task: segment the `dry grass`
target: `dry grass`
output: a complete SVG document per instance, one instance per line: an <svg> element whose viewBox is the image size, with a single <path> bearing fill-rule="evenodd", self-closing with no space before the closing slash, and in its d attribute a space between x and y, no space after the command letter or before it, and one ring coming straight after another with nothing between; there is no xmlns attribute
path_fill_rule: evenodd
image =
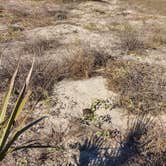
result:
<svg viewBox="0 0 166 166"><path fill-rule="evenodd" d="M0 34L0 43L4 43L9 42L15 40L20 40L25 36L19 31L15 31L11 28L10 27L7 31Z"/></svg>
<svg viewBox="0 0 166 166"><path fill-rule="evenodd" d="M68 69L67 70L66 74L68 78L72 78L76 79L81 78L89 78L91 75L93 71L93 68L94 58L90 56L78 55L69 59L66 59L66 65Z"/></svg>
<svg viewBox="0 0 166 166"><path fill-rule="evenodd" d="M164 25L156 25L152 26L151 31L148 37L147 41L145 41L146 43L147 48L157 48L161 46L164 46L166 43L166 29L165 31L166 24L162 24Z"/></svg>
<svg viewBox="0 0 166 166"><path fill-rule="evenodd" d="M51 43L55 46L53 42L44 41L42 40L37 41L39 42L31 43L26 43L24 47L23 46L22 54L24 55L21 60L20 68L18 72L18 75L16 79L15 88L15 93L17 94L20 88L23 84L23 81L29 69L31 62L31 57L34 56L36 57L36 61L34 66L34 70L32 76L32 80L31 85L34 93L34 97L37 97L40 93L40 95L44 93L46 92L44 91L51 91L51 88L58 77L58 67L57 63L54 62L56 61L52 61L48 58L43 57L44 51L51 48L52 47ZM2 66L0 70L0 77L2 81L0 86L1 90L5 90L8 82L11 78L11 77L16 65L18 56L17 58L17 56L8 57L10 56L5 56L2 60Z"/></svg>
<svg viewBox="0 0 166 166"><path fill-rule="evenodd" d="M136 28L127 23L126 22L123 26L122 30L120 32L121 49L124 51L127 51L127 53L137 53L135 54L145 53L146 51L146 49L156 49L160 47L160 46L164 46L166 43L166 33L165 26L166 26L164 23L160 25L155 24L151 25L145 24L145 27L141 27L140 29L136 29Z"/></svg>
<svg viewBox="0 0 166 166"><path fill-rule="evenodd" d="M130 112L134 113L143 112L149 112L153 113L158 114L165 110L165 85L166 81L164 77L165 73L166 72L164 68L151 65L145 63L141 63L133 61L118 60L116 61L111 61L109 65L108 63L107 69L108 87L112 90L119 93L120 95L120 106L127 108Z"/></svg>
<svg viewBox="0 0 166 166"><path fill-rule="evenodd" d="M33 90L33 94L35 98L39 96L44 94L46 91L50 92L52 87L56 80L58 76L57 69L57 64L51 63L50 62L50 61L45 59L45 60L36 59L36 62L34 67L34 71L32 75L32 80L31 85ZM29 58L25 58L23 59L22 59L19 72L18 71L18 76L16 80L15 91L14 91L16 95L20 89L20 87L23 83L23 81L28 70L30 66L30 62ZM14 61L13 60L11 65L10 61L7 67L3 66L3 67L1 70L0 76L2 81L1 86L0 84L1 90L6 88L6 84L11 77L11 74L14 68L16 62Z"/></svg>
<svg viewBox="0 0 166 166"><path fill-rule="evenodd" d="M166 1L164 0L156 0L158 1L154 0L134 0L136 1L130 0L121 0L122 2L127 3L131 5L136 6L140 8L145 8L147 12L152 13L156 13L157 11L157 13L162 15L166 15L166 10L165 5L166 7Z"/></svg>
<svg viewBox="0 0 166 166"><path fill-rule="evenodd" d="M45 26L50 25L55 21L55 17L54 19L55 14L54 12L50 12L47 7L42 4L41 2L41 4L25 1L19 4L17 1L14 5L16 6L14 6L10 5L9 2L3 3L0 7L1 24L2 23L3 23L10 26L14 24L17 24L25 29L26 29Z"/></svg>
<svg viewBox="0 0 166 166"><path fill-rule="evenodd" d="M66 58L66 60L64 60L64 66L66 66L67 70L64 70L68 72L65 72L67 77L70 78L76 79L89 78L96 75L101 74L96 71L105 68L108 60L110 59L110 56L104 53L101 53L96 50L92 50L88 48L84 48L74 56L70 58Z"/></svg>
<svg viewBox="0 0 166 166"><path fill-rule="evenodd" d="M140 36L139 32L131 27L131 26L127 24L123 26L125 27L124 28L121 32L120 38L121 42L121 49L127 51L132 52L136 52L140 51L144 49L144 42L140 37Z"/></svg>
<svg viewBox="0 0 166 166"><path fill-rule="evenodd" d="M62 80L66 78L75 79L82 79L92 77L95 73L95 69L101 68L106 65L107 57L106 55L102 55L94 51L86 50L86 52L83 50L78 51L77 54L64 58L62 62L60 62L50 56L46 56L45 52L51 49L55 49L61 45L55 40L48 41L46 40L38 40L37 42L25 44L23 51L23 55L18 76L16 80L15 93L17 94L21 86L30 66L31 62L29 58L35 55L36 59L34 67L34 71L32 75L32 80L31 85L34 93L34 97L36 97L40 94L50 94L55 83ZM17 59L16 57L8 57L6 56L3 60L3 64L0 73L0 77L2 81L0 85L0 90L5 90L8 81L11 77L16 65Z"/></svg>
<svg viewBox="0 0 166 166"><path fill-rule="evenodd" d="M35 55L37 57L41 57L43 56L45 51L52 49L54 49L60 46L60 42L59 44L58 40L54 39L53 40L41 39L39 38L33 41L34 42L29 42L25 43L23 50L23 53Z"/></svg>

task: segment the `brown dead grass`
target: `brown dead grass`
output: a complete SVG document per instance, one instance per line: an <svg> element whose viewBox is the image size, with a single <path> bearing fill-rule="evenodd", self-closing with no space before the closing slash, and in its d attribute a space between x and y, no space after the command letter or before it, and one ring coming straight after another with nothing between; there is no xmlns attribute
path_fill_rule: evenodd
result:
<svg viewBox="0 0 166 166"><path fill-rule="evenodd" d="M26 43L22 51L22 59L18 76L16 82L15 91L16 95L20 89L21 85L22 85L31 63L32 57L36 57L35 65L34 67L31 84L34 96L34 98L44 94L50 94L52 91L52 89L57 81L60 81L66 78L73 79L82 79L91 77L96 74L95 69L101 68L105 66L107 59L107 57L94 51L87 51L82 50L78 51L75 55L67 56L69 57L64 58L62 62L57 61L55 57L47 56L45 54L46 50L55 49L61 45L55 40L48 41L46 40L39 40L32 43ZM6 90L7 84L11 77L17 63L17 57L7 57L3 58L2 67L0 70L0 77L1 81L0 88L2 90Z"/></svg>
<svg viewBox="0 0 166 166"><path fill-rule="evenodd" d="M112 61L108 64L107 69L108 87L112 90L119 93L120 95L120 106L121 106L129 110L129 112L136 113L136 114L140 112L148 112L156 114L158 114L165 111L166 106L165 105L166 98L165 97L165 85L166 81L165 78L165 74L166 72L164 68L147 64L145 63L141 63L133 61L117 60L119 61Z"/></svg>
<svg viewBox="0 0 166 166"><path fill-rule="evenodd" d="M69 59L66 59L66 63L65 64L67 67L68 68L66 73L67 77L76 79L81 78L89 78L91 75L93 71L93 68L94 58L90 56L76 55L78 56L73 57Z"/></svg>
<svg viewBox="0 0 166 166"><path fill-rule="evenodd" d="M19 25L25 29L28 29L37 27L41 27L53 24L55 20L54 15L55 17L55 13L54 12L50 12L46 6L43 3L39 4L34 2L28 1L24 1L20 3L19 2L11 3L2 1L2 5L0 6L0 10L1 22L5 24L6 25L10 26L14 24L18 24Z"/></svg>
<svg viewBox="0 0 166 166"><path fill-rule="evenodd" d="M124 28L121 32L120 36L121 44L121 49L129 52L139 52L144 50L145 45L143 39L141 39L141 37L138 31L128 24L126 24L125 23Z"/></svg>
<svg viewBox="0 0 166 166"><path fill-rule="evenodd" d="M166 24L162 24L164 25L155 25L151 26L150 32L147 40L145 41L147 49L148 48L157 48L161 46L164 46L166 43L166 29L165 31Z"/></svg>
<svg viewBox="0 0 166 166"><path fill-rule="evenodd" d="M5 43L10 42L14 40L18 40L18 41L23 39L24 37L23 33L19 31L13 31L11 28L7 30L7 31L0 34L0 43Z"/></svg>
<svg viewBox="0 0 166 166"><path fill-rule="evenodd" d="M166 15L166 10L165 5L166 7L166 1L164 0L133 0L135 1L131 0L120 0L126 4L127 3L131 5L136 6L139 8L143 8L147 11L145 12L153 13L153 14L157 12L157 13L162 15Z"/></svg>

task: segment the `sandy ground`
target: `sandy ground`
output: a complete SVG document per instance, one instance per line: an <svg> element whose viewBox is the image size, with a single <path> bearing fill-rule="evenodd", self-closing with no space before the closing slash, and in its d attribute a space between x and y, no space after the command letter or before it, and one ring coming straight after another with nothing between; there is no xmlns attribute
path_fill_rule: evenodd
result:
<svg viewBox="0 0 166 166"><path fill-rule="evenodd" d="M42 62L50 61L55 65L60 65L67 58L77 57L80 53L87 54L95 53L106 56L107 58L116 57L122 60L128 59L142 63L159 66L166 68L166 46L164 41L161 46L156 45L145 49L143 53L137 55L123 50L120 45L121 44L120 35L123 30L125 25L128 24L140 31L140 38L145 40L153 35L154 31L154 27L165 27L166 23L166 16L164 15L150 13L137 6L125 5L119 0L91 1L83 1L79 3L55 3L51 1L11 0L0 0L0 49L3 50L2 60L0 56L1 67L5 67L8 65L20 55L26 63L27 57L32 60L33 53L24 50L30 45L40 49L35 52L36 59ZM112 130L116 129L124 134L127 129L127 125L128 119L133 120L136 115L128 115L126 110L117 106L119 95L107 89L107 80L99 74L91 78L77 80L67 79L61 81L54 85L52 95L48 97L48 101L41 101L32 116L32 120L44 115L49 117L46 119L22 137L18 142L24 142L28 139L40 138L47 143L53 143L57 144L60 142L65 144L64 152L48 152L48 156L44 153L48 150L25 150L8 156L2 164L2 166L16 166L20 164L31 166L42 165L55 166L67 165L64 160L70 160L74 163L72 156L75 152L78 158L80 154L68 147L68 142L76 142L82 140L82 135L86 135L86 133L98 132L101 130L95 126L96 120L100 120L104 117L111 118L111 123L101 121L101 129L104 130L111 128ZM81 128L79 120L83 118L83 110L91 108L97 101L99 101L95 111L95 118L88 128ZM162 123L163 129L166 124L166 119L165 114L154 117L158 123ZM53 44L42 51L43 41ZM65 134L64 139L58 142L57 140L59 132Z"/></svg>

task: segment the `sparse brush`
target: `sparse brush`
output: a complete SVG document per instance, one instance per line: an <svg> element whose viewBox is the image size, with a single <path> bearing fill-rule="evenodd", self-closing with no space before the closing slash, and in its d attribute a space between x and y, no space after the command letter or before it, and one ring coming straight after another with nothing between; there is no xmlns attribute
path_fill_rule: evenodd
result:
<svg viewBox="0 0 166 166"><path fill-rule="evenodd" d="M31 99L37 99L39 95L40 97L41 95L41 99L45 98L44 96L44 92L48 92L48 94L50 93L55 82L58 79L59 75L58 69L59 69L57 65L54 61L52 63L50 59L46 59L36 58L36 60L33 69L31 81L30 83L32 88L33 94L31 95ZM3 92L4 90L5 92L8 81L9 80L10 80L14 71L14 67L17 62L16 61L14 58L11 58L5 57L5 60L1 62L3 62L2 67L0 71L0 79L1 77L0 87ZM29 57L25 57L21 59L20 68L19 66L18 74L15 81L14 93L17 97L18 91L19 91L21 86L24 84L23 80L25 79L28 72L28 68L30 67L31 63Z"/></svg>
<svg viewBox="0 0 166 166"><path fill-rule="evenodd" d="M93 67L94 59L92 56L84 55L85 54L81 54L70 58L68 58L64 61L67 63L65 63L67 70L66 75L67 77L76 79L81 78L89 78L91 75L93 71ZM65 75L65 72L64 73Z"/></svg>
<svg viewBox="0 0 166 166"><path fill-rule="evenodd" d="M120 37L121 43L121 47L123 50L133 52L133 51L136 52L144 49L144 43L140 38L139 33L135 30L129 25L125 25L124 28L124 29L121 33Z"/></svg>
<svg viewBox="0 0 166 166"><path fill-rule="evenodd" d="M36 60L35 62L34 69L32 75L31 83L32 87L33 95L32 99L36 99L38 95L43 94L41 99L45 98L44 93L50 95L53 89L56 82L62 80L66 78L77 79L82 79L91 77L95 75L98 75L100 71L95 69L101 69L106 66L107 60L111 57L108 55L103 53L99 53L96 49L93 50L89 48L85 48L84 43L82 48L78 48L77 52L75 51L72 53L69 52L69 56L62 55L62 57L57 58L54 56L48 55L47 52L49 50L56 49L62 45L55 39L51 40L41 39L37 39L36 41L30 42L25 43L21 49L22 56L20 66L17 77L15 83L14 93L18 94L19 88L23 85L23 81L26 77L29 68L31 64L30 57L34 55ZM0 83L0 90L5 91L8 82L11 78L15 68L14 68L17 62L17 56L8 56L4 54L0 71L0 79L2 80ZM71 49L66 48L67 51L72 51L72 47Z"/></svg>
<svg viewBox="0 0 166 166"><path fill-rule="evenodd" d="M54 40L40 39L36 39L38 40L34 40L33 42L28 42L24 45L23 50L23 52L30 54L32 54L38 57L39 55L39 57L43 56L44 52L45 51L46 51L52 48L56 48L61 45L60 44L58 41L59 40L52 39Z"/></svg>
<svg viewBox="0 0 166 166"><path fill-rule="evenodd" d="M105 66L107 58L95 52L87 51L86 53L84 50L80 49L77 54L65 57L62 55L63 61L59 61L53 57L45 55L45 51L52 48L56 48L59 44L54 41L50 41L40 40L34 44L32 43L25 45L23 49L23 54L18 75L16 79L15 86L15 92L19 91L19 89L23 84L23 80L25 79L28 69L31 64L30 60L30 56L35 56L36 60L33 71L32 76L31 82L33 93L33 99L40 95L44 92L51 93L52 89L57 81L61 81L65 78L79 79L91 77L95 72L93 71L97 68ZM2 60L2 67L0 71L0 77L2 81L0 83L0 89L4 91L6 87L8 80L10 80L14 71L14 67L17 62L15 57L11 57L5 56Z"/></svg>
<svg viewBox="0 0 166 166"><path fill-rule="evenodd" d="M27 119L29 114L26 115L22 117L20 115L31 94L31 92L28 87L33 68L34 62L33 63L30 70L25 82L25 83L18 97L16 103L15 101L14 106L11 111L9 115L10 116L7 116L8 112L8 106L12 91L14 86L15 80L17 75L20 62L19 62L15 71L12 77L9 88L6 93L4 100L2 104L2 108L0 112L0 161L2 161L5 157L7 154L19 149L31 147L35 144L29 144L25 146L15 147L13 146L15 142L21 134L22 134L36 124L41 121L44 117L38 119L34 121L27 125L25 125L25 123Z"/></svg>
<svg viewBox="0 0 166 166"><path fill-rule="evenodd" d="M119 0L121 1L125 3L125 4L129 4L132 8L132 6L135 7L142 9L141 11L145 11L146 13L155 14L157 13L158 14L164 15L165 17L166 13L166 7L165 9L166 4L166 1L164 0L157 0L159 1L153 0L139 0L135 1L131 0Z"/></svg>
<svg viewBox="0 0 166 166"><path fill-rule="evenodd" d="M156 48L164 45L165 43L166 45L166 34L165 25L154 25L153 27L152 25L151 31L148 37L146 42L145 43L147 47L147 48L151 48L156 49Z"/></svg>
<svg viewBox="0 0 166 166"><path fill-rule="evenodd" d="M108 64L107 68L108 88L120 94L120 101L119 105L126 108L129 112L135 113L142 112L149 112L155 114L166 111L165 110L165 87L164 85L166 81L164 77L165 73L166 73L164 68L162 67L146 64L148 63L142 63L130 60L115 60L117 61L112 61Z"/></svg>
<svg viewBox="0 0 166 166"><path fill-rule="evenodd" d="M103 53L103 54L100 53L96 50L90 50L88 47L87 50L83 50L85 49L79 51L78 54L75 55L70 58L68 56L64 61L64 63L62 67L64 74L63 72L64 77L75 79L89 78L95 75L98 75L97 70L98 69L106 68L105 67L107 62L111 57L108 55Z"/></svg>

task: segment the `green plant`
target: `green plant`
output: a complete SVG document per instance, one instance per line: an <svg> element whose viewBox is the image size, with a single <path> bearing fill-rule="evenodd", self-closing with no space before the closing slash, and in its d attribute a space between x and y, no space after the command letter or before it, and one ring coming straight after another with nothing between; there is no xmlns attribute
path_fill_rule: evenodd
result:
<svg viewBox="0 0 166 166"><path fill-rule="evenodd" d="M44 117L38 119L34 121L27 125L24 125L28 117L28 115L27 113L24 117L20 116L21 113L31 94L31 90L28 87L33 68L34 62L34 60L31 67L31 68L29 71L29 72L24 85L18 97L16 103L15 101L14 106L11 111L8 117L7 115L8 111L8 107L10 100L10 99L14 85L18 70L19 66L19 61L17 67L12 77L9 88L6 93L4 100L2 104L2 108L0 111L0 161L2 161L5 157L7 154L19 149L26 148L24 147L28 148L28 145L23 147L13 147L14 142L18 139L19 136L29 129L34 125L41 121Z"/></svg>
<svg viewBox="0 0 166 166"><path fill-rule="evenodd" d="M12 25L10 27L9 25L9 29L12 33L13 32L23 31L23 28L16 25L17 26Z"/></svg>
<svg viewBox="0 0 166 166"><path fill-rule="evenodd" d="M91 121L95 121L96 119L95 112L97 109L101 104L101 100L97 99L99 100L96 100L92 103L90 108L87 108L83 109L83 112L84 120L91 122Z"/></svg>

